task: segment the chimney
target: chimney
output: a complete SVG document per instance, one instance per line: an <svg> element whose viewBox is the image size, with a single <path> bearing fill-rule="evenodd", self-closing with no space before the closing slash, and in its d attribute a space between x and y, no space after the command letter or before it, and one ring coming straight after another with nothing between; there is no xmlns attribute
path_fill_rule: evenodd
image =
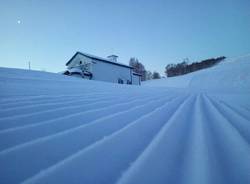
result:
<svg viewBox="0 0 250 184"><path fill-rule="evenodd" d="M117 61L118 56L114 55L111 55L107 57L110 61L114 62L118 62Z"/></svg>

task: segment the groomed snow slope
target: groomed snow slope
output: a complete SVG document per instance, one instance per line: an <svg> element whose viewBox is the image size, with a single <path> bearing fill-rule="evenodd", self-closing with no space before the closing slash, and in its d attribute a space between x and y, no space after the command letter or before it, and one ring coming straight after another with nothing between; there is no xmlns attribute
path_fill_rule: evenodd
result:
<svg viewBox="0 0 250 184"><path fill-rule="evenodd" d="M117 184L164 184L168 183L207 184L215 183L226 184L236 183L246 184L250 183L250 98L249 77L250 59L246 57L237 61L224 63L193 75L191 82L186 79L186 87L177 88L169 87L164 80L151 82L144 86L131 86L84 80L50 73L14 69L0 68L0 183L52 183ZM223 79L220 86L216 84L217 79ZM225 79L221 76L227 76L233 72L233 76ZM230 71L233 66L238 71ZM151 87L163 82L159 87ZM212 75L219 70L217 77ZM179 80L185 81L185 77ZM236 85L241 89L235 89Z"/></svg>
<svg viewBox="0 0 250 184"><path fill-rule="evenodd" d="M247 56L243 56L236 58L231 58L223 60L222 62L214 67L197 71L197 72L190 73L185 75L163 79L154 80L143 82L143 86L166 87L188 88L197 89L195 88L202 89L211 90L216 89L214 90L218 91L218 89L225 91L226 89L229 90L240 91L245 90L250 91L250 70L249 72L250 64L250 55L245 55Z"/></svg>

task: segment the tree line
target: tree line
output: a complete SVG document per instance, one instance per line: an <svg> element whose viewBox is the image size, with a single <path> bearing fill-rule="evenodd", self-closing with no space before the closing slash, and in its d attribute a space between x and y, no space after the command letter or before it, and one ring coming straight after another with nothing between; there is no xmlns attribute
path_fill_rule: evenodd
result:
<svg viewBox="0 0 250 184"><path fill-rule="evenodd" d="M189 65L189 61L187 58L183 60L183 62L176 64L168 64L165 68L165 73L167 77L171 77L175 76L182 75L193 72L210 67L215 66L213 65L217 64L226 58L225 56L219 56L221 57L206 59L199 62L194 62L190 64ZM160 74L157 72L156 71L152 72L148 70L147 71L145 67L137 58L133 57L129 60L129 65L133 67L134 68L133 71L134 72L141 75L141 80L144 81L154 79L158 79L162 78Z"/></svg>
<svg viewBox="0 0 250 184"><path fill-rule="evenodd" d="M171 77L175 76L182 75L189 73L206 68L214 66L216 64L217 64L226 58L225 56L220 56L222 57L212 58L208 59L200 61L201 62L194 62L190 64L189 65L186 58L183 62L176 64L168 64L165 68L165 73L167 77Z"/></svg>

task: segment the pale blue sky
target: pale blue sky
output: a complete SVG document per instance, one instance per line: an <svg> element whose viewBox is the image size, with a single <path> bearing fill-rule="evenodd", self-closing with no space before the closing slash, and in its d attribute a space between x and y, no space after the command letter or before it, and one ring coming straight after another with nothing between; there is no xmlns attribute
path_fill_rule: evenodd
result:
<svg viewBox="0 0 250 184"><path fill-rule="evenodd" d="M250 53L250 0L244 0L124 0L28 0L0 0L0 66L20 68L27 68L29 60L33 69L57 72L65 69L65 64L76 51L81 51L103 57L111 54L115 54L119 56L119 62L127 64L130 57L136 57L145 65L147 69L152 71L156 70L163 73L165 66L169 63L176 63L187 57L192 61L223 55L231 57Z"/></svg>

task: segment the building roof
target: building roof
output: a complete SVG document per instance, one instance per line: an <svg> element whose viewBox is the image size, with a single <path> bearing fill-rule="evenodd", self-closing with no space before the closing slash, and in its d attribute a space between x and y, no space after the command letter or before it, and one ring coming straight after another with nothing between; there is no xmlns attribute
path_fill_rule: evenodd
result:
<svg viewBox="0 0 250 184"><path fill-rule="evenodd" d="M142 76L141 74L133 72L133 75Z"/></svg>
<svg viewBox="0 0 250 184"><path fill-rule="evenodd" d="M78 54L81 55L82 55L91 59L97 60L103 62L111 64L120 66L133 69L133 67L120 63L109 61L111 60L107 59L96 56L90 54L84 53L77 51L73 56L66 64L67 67Z"/></svg>
<svg viewBox="0 0 250 184"><path fill-rule="evenodd" d="M111 54L113 55L109 55L108 57L112 56L115 57L119 57L117 55Z"/></svg>

